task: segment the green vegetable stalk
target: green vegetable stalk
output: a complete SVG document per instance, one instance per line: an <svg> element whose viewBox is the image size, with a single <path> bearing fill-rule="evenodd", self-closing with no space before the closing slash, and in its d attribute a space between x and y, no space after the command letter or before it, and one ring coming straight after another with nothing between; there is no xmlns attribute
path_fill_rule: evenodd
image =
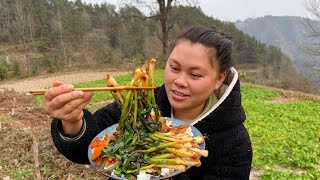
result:
<svg viewBox="0 0 320 180"><path fill-rule="evenodd" d="M160 112L156 103L154 91L153 89L143 90L144 89L134 90L116 91L112 92L113 97L121 110L121 116L117 127L117 131L122 133L122 135L110 140L108 146L105 146L100 156L101 163L103 158L116 158L116 165L108 169L113 171L117 176L125 175L129 179L136 178L140 170L148 169L152 168L160 173L160 169L164 167L169 167L182 171L186 170L186 165L193 166L198 166L201 161L197 158L191 159L180 158L180 155L191 155L188 157L194 157L194 154L203 151L192 150L188 147L184 146L184 144L191 144L197 141L196 139L191 137L180 138L172 137L173 133L162 133L162 125L160 121ZM141 87L154 86L154 69L156 61L157 60L151 59L149 65L150 66L145 65L135 71L133 79L128 85ZM108 86L119 86L111 76L107 77Z"/></svg>

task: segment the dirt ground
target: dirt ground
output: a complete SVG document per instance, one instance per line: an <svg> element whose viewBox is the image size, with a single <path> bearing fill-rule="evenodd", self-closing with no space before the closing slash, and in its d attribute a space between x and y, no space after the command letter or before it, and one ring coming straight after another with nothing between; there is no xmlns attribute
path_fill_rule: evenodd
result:
<svg viewBox="0 0 320 180"><path fill-rule="evenodd" d="M86 179L107 179L92 170L89 165L79 165L71 162L61 155L54 146L50 134L50 130L51 118L44 110L43 106L37 104L34 96L25 94L30 90L46 88L50 86L51 82L55 80L60 80L69 83L76 83L104 78L107 73L114 75L128 72L110 71L108 72L91 72L46 76L16 81L10 81L0 84L0 149L1 154L0 161L0 179L6 180L15 179L57 179L61 180Z"/></svg>
<svg viewBox="0 0 320 180"><path fill-rule="evenodd" d="M50 134L50 128L51 118L47 115L42 107L36 104L34 97L25 95L21 93L10 90L2 90L0 93L0 145L1 152L0 165L0 179L6 180L15 179L65 179L69 180L78 179L105 179L97 173L93 171L90 166L80 165L75 164L69 161L60 154L53 145Z"/></svg>
<svg viewBox="0 0 320 180"><path fill-rule="evenodd" d="M62 81L66 83L70 83L72 84L76 83L83 82L105 78L107 73L108 73L113 76L115 76L119 74L128 73L128 71L108 70L110 71L103 71L105 72L99 71L77 72L72 72L61 74L55 74L51 75L41 76L19 80L12 80L4 82L0 82L0 89L7 89L12 90L12 89L18 92L27 92L31 90L47 88L50 87L52 82L56 80Z"/></svg>

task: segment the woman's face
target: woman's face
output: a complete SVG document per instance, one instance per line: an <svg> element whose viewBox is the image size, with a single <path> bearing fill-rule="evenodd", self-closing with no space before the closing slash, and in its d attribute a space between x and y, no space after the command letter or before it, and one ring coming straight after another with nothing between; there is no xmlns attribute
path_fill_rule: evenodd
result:
<svg viewBox="0 0 320 180"><path fill-rule="evenodd" d="M213 64L209 56L208 52L208 48L200 44L193 44L187 40L182 40L175 46L173 50L168 59L165 69L165 86L169 101L174 111L186 111L190 112L201 113L204 107L206 101L215 89L219 88L225 77L225 73L219 73L219 67L218 60L214 59Z"/></svg>

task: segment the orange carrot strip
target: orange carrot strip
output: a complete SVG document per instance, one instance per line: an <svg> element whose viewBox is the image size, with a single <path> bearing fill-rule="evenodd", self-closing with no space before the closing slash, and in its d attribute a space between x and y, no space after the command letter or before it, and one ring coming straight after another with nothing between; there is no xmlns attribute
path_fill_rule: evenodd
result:
<svg viewBox="0 0 320 180"><path fill-rule="evenodd" d="M101 144L102 140L101 142L101 139L97 137L98 138L96 138L90 143L89 147L92 148L96 147Z"/></svg>
<svg viewBox="0 0 320 180"><path fill-rule="evenodd" d="M98 158L99 157L101 153L104 148L105 147L101 145L96 147L95 146L94 151L92 155L92 160L94 160Z"/></svg>
<svg viewBox="0 0 320 180"><path fill-rule="evenodd" d="M100 163L100 159L98 158L96 159L95 160L96 163L99 167Z"/></svg>

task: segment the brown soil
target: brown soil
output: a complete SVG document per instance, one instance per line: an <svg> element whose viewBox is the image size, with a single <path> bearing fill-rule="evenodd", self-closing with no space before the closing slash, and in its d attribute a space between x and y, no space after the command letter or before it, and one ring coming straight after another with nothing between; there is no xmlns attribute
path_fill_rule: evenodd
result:
<svg viewBox="0 0 320 180"><path fill-rule="evenodd" d="M276 104L283 104L293 102L299 101L297 98L291 97L280 96L275 98L271 101L271 103Z"/></svg>
<svg viewBox="0 0 320 180"><path fill-rule="evenodd" d="M92 170L90 166L72 163L60 154L52 143L50 132L51 117L47 114L42 106L37 104L34 96L28 95L24 92L34 89L48 88L53 80L61 80L68 83L74 83L99 79L103 79L107 72L87 72L85 73L65 74L59 75L38 77L24 80L7 82L0 85L0 147L1 151L0 166L0 179L62 179L72 180L75 179L107 179ZM97 109L109 102L104 102L94 106ZM118 72L115 71L107 73L114 75L127 72Z"/></svg>
<svg viewBox="0 0 320 180"><path fill-rule="evenodd" d="M33 96L28 96L21 93L10 90L1 90L0 95L0 148L2 152L0 160L0 179L66 179L70 180L75 179L102 179L104 178L92 170L90 166L78 165L69 161L57 151L52 142L50 134L50 129L51 119L46 113L42 107L37 105Z"/></svg>
<svg viewBox="0 0 320 180"><path fill-rule="evenodd" d="M288 90L282 89L266 86L254 84L248 83L243 83L245 82L241 83L251 87L255 87L269 89L276 91L281 95L273 100L274 103L285 103L289 102L305 100L320 101L320 95L318 94L312 94L303 92L295 91Z"/></svg>
<svg viewBox="0 0 320 180"><path fill-rule="evenodd" d="M0 115L11 117L15 119L15 121L10 121L10 124L14 124L17 128L31 129L38 130L48 127L49 123L49 116L47 115L42 107L36 105L36 102L34 97L32 96L28 96L21 93L16 92L12 90L2 90L0 93Z"/></svg>

